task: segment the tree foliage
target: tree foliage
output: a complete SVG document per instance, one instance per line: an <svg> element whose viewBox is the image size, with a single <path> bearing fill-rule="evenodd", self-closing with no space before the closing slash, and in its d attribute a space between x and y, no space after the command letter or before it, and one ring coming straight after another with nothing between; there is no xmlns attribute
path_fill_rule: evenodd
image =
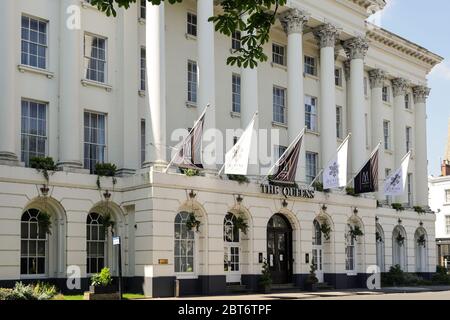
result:
<svg viewBox="0 0 450 320"><path fill-rule="evenodd" d="M257 66L258 62L262 62L267 61L268 57L264 52L263 47L269 40L270 31L276 20L276 17L279 7L286 4L286 0L223 0L219 2L222 9L220 13L208 19L215 24L215 30L229 37L235 32L242 31L241 44L240 48L233 51L232 55L228 57L227 64L253 68ZM91 3L109 16L116 16L118 7L128 9L132 3L134 3L138 0L92 0ZM147 0L149 4L155 5L159 5L165 0ZM184 0L166 0L166 2L172 4L180 3Z"/></svg>

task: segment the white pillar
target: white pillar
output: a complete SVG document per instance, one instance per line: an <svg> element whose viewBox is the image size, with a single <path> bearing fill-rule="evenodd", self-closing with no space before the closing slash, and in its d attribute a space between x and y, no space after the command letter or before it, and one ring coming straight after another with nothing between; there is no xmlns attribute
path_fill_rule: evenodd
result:
<svg viewBox="0 0 450 320"><path fill-rule="evenodd" d="M383 128L383 111L382 90L386 76L384 71L379 69L374 69L369 72L370 85L372 90L371 95L371 105L372 139L372 148L374 148L380 141L384 143L383 141L384 137ZM385 172L384 162L379 161L379 166L378 170L379 178L379 186L381 186ZM376 196L378 200L383 200L383 195L382 191L379 191Z"/></svg>
<svg viewBox="0 0 450 320"><path fill-rule="evenodd" d="M414 99L415 107L414 105L415 117L415 150L414 154L415 158L415 192L417 205L421 206L428 207L428 172L427 168L428 164L427 155L427 125L426 121L427 117L426 110L426 100L430 93L430 89L424 86L418 86L413 88Z"/></svg>
<svg viewBox="0 0 450 320"><path fill-rule="evenodd" d="M146 156L146 166L155 165L156 167L163 166L166 162L167 157L166 146L166 87L165 32L165 5L163 2L159 5L155 5L147 4L146 15L146 49L147 79L149 99L149 106L146 106L145 114L146 124L146 139L147 143Z"/></svg>
<svg viewBox="0 0 450 320"><path fill-rule="evenodd" d="M297 9L291 9L282 16L280 20L288 38L287 53L288 86L287 91L287 115L289 144L294 140L305 126L304 86L303 85L303 29L309 19L309 14L304 11ZM296 181L305 181L305 168L300 167L297 171ZM299 163L304 163L305 159L305 148L302 148L300 155Z"/></svg>
<svg viewBox="0 0 450 320"><path fill-rule="evenodd" d="M362 167L367 160L366 140L365 119L365 110L364 106L365 102L364 89L364 58L368 49L368 44L364 37L357 37L346 41L344 47L350 60L350 95L349 103L351 107L351 122L350 126L352 134L351 144L352 171L351 169L352 175L356 174L358 170Z"/></svg>
<svg viewBox="0 0 450 320"><path fill-rule="evenodd" d="M197 105L199 116L208 104L212 106L208 111L205 120L204 130L216 129L216 125L215 112L216 108L215 101L215 50L214 46L215 42L214 37L214 23L207 20L214 15L214 0L197 0L197 17L198 31L197 35L198 55L198 73L199 77L198 86L198 107ZM217 164L209 163L208 159L211 155L211 153L207 154L204 153L204 164L206 169L213 170L217 169ZM214 134L214 139L219 138ZM214 155L217 155L217 149ZM208 140L206 144L210 143Z"/></svg>
<svg viewBox="0 0 450 320"><path fill-rule="evenodd" d="M258 68L242 67L241 70L241 126L244 130L249 125L255 113L259 111L258 90ZM259 146L259 141L258 136L256 136L257 142L252 144L252 149L250 155L250 160L248 170L249 175L260 175L259 168L259 158L258 154ZM259 125L258 116L255 126L256 132L258 132ZM245 36L244 31L241 35Z"/></svg>
<svg viewBox="0 0 450 320"><path fill-rule="evenodd" d="M336 104L335 81L335 42L339 32L336 27L328 23L314 30L314 34L318 41L320 46L320 79L321 99L319 103L321 112L320 121L320 131L322 168L324 168L332 158L336 152L337 148L336 119Z"/></svg>
<svg viewBox="0 0 450 320"><path fill-rule="evenodd" d="M394 106L393 104L394 112L394 149L395 167L397 168L401 166L401 161L407 152L406 147L406 125L405 102L405 96L407 89L407 81L401 78L397 78L392 80L392 84L394 99ZM405 191L405 194L401 196L396 197L396 202L403 203L407 203L407 196Z"/></svg>
<svg viewBox="0 0 450 320"><path fill-rule="evenodd" d="M81 131L82 125L80 120L82 111L80 104L80 80L82 77L81 70L82 44L82 32L76 28L69 28L66 22L68 15L67 9L71 6L79 6L79 1L75 0L63 0L61 3L60 38L60 95L59 118L59 157L58 164L62 169L82 168L82 138Z"/></svg>
<svg viewBox="0 0 450 320"><path fill-rule="evenodd" d="M17 24L16 22L20 15L15 15L15 7L16 1L0 1L0 39L1 43L5 44L2 50L0 50L0 68L1 72L0 81L0 164L6 164L13 165L18 164L18 158L16 152L20 148L16 148L16 142L18 142L19 131L15 129L16 119L15 115L18 114L17 110L20 106L19 102L15 100L15 91L14 93L16 59L16 48L15 44L18 33L16 29Z"/></svg>

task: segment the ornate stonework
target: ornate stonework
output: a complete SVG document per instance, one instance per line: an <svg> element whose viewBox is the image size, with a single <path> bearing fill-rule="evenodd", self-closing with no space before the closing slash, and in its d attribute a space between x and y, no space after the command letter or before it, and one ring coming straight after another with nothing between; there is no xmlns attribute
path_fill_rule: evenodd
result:
<svg viewBox="0 0 450 320"><path fill-rule="evenodd" d="M431 89L425 86L417 86L413 88L414 102L415 103L426 103L426 101L431 91Z"/></svg>
<svg viewBox="0 0 450 320"><path fill-rule="evenodd" d="M365 37L355 37L344 42L343 46L346 53L349 59L353 60L354 59L364 59L367 53L369 47L368 42Z"/></svg>
<svg viewBox="0 0 450 320"><path fill-rule="evenodd" d="M319 42L320 48L331 47L335 47L336 39L338 36L340 31L334 26L330 23L326 23L326 24L320 26L314 29L313 33L318 42Z"/></svg>
<svg viewBox="0 0 450 320"><path fill-rule="evenodd" d="M393 80L392 81L393 93L394 97L400 96L403 95L403 96L407 93L408 85L408 81L405 79L401 78L397 78Z"/></svg>
<svg viewBox="0 0 450 320"><path fill-rule="evenodd" d="M371 89L378 88L382 88L384 84L384 82L386 78L386 74L383 70L379 69L376 69L369 71L369 76Z"/></svg>
<svg viewBox="0 0 450 320"><path fill-rule="evenodd" d="M286 34L297 33L303 33L303 28L308 21L310 16L307 12L296 8L293 8L280 15L280 21Z"/></svg>

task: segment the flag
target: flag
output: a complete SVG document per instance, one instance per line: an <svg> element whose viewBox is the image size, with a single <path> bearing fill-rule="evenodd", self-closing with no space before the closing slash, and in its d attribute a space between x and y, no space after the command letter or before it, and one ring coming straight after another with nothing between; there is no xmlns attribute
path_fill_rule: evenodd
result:
<svg viewBox="0 0 450 320"><path fill-rule="evenodd" d="M391 175L386 179L384 187L384 196L398 196L404 194L406 187L408 168L410 160L411 152L408 153L403 159L400 167Z"/></svg>
<svg viewBox="0 0 450 320"><path fill-rule="evenodd" d="M354 184L355 194L361 194L375 192L378 190L378 165L379 149L379 145L376 150L372 155L369 160L364 166L361 171L357 174L354 180Z"/></svg>
<svg viewBox="0 0 450 320"><path fill-rule="evenodd" d="M304 134L304 129L301 134L294 141L291 145L283 154L278 161L274 167L276 170L274 174L269 179L274 182L289 183L295 183L295 179L297 170L299 155L300 150L302 145Z"/></svg>
<svg viewBox="0 0 450 320"><path fill-rule="evenodd" d="M256 118L257 114L256 113L252 120L240 138L234 146L226 153L225 158L225 174L236 175L247 175L248 164L250 151L253 138L254 128Z"/></svg>
<svg viewBox="0 0 450 320"><path fill-rule="evenodd" d="M202 169L203 167L201 160L201 144L203 133L204 122L206 113L204 112L194 126L190 131L188 135L180 144L177 152L171 162L167 168L169 168L172 164L181 168L192 169Z"/></svg>
<svg viewBox="0 0 450 320"><path fill-rule="evenodd" d="M330 189L344 187L347 185L347 169L348 155L348 151L349 135L338 149L338 150L335 156L327 165L323 172L323 189Z"/></svg>

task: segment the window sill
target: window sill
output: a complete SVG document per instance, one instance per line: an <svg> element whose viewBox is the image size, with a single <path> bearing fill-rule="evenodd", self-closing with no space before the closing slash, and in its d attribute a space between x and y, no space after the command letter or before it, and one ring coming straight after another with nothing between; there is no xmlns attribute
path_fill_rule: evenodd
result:
<svg viewBox="0 0 450 320"><path fill-rule="evenodd" d="M389 107L393 107L392 106L391 102L389 102L383 101L383 104Z"/></svg>
<svg viewBox="0 0 450 320"><path fill-rule="evenodd" d="M144 90L138 90L138 95L141 97L146 97L146 91Z"/></svg>
<svg viewBox="0 0 450 320"><path fill-rule="evenodd" d="M335 85L335 87L337 90L344 91L344 89L342 85Z"/></svg>
<svg viewBox="0 0 450 320"><path fill-rule="evenodd" d="M413 114L414 113L412 109L405 108L405 111L411 114Z"/></svg>
<svg viewBox="0 0 450 320"><path fill-rule="evenodd" d="M18 64L18 70L22 73L29 72L31 73L43 75L50 79L54 78L54 73L52 72L50 72L44 69L41 69L20 64L19 66Z"/></svg>
<svg viewBox="0 0 450 320"><path fill-rule="evenodd" d="M320 136L320 133L319 132L308 129L306 129L305 133L306 131L306 133L318 136Z"/></svg>
<svg viewBox="0 0 450 320"><path fill-rule="evenodd" d="M393 151L389 149L384 149L385 153L390 154L388 155L393 155Z"/></svg>
<svg viewBox="0 0 450 320"><path fill-rule="evenodd" d="M237 112L235 112L231 111L230 114L232 118L241 118L241 113Z"/></svg>
<svg viewBox="0 0 450 320"><path fill-rule="evenodd" d="M146 19L141 17L138 18L138 23L142 25L145 25L146 23Z"/></svg>
<svg viewBox="0 0 450 320"><path fill-rule="evenodd" d="M277 68L282 70L287 71L287 66L272 62L271 63L272 68Z"/></svg>
<svg viewBox="0 0 450 320"><path fill-rule="evenodd" d="M309 73L304 73L304 78L309 78L316 81L319 81L319 77L315 75L307 74Z"/></svg>
<svg viewBox="0 0 450 320"><path fill-rule="evenodd" d="M276 121L272 121L272 126L280 127L282 128L286 128L287 130L288 126L288 125L284 123L281 123Z"/></svg>
<svg viewBox="0 0 450 320"><path fill-rule="evenodd" d="M197 37L193 35L186 33L185 34L185 38L188 40L197 40Z"/></svg>
<svg viewBox="0 0 450 320"><path fill-rule="evenodd" d="M357 272L351 272L347 271L347 276L357 276L358 275Z"/></svg>
<svg viewBox="0 0 450 320"><path fill-rule="evenodd" d="M197 108L197 104L193 102L186 101L185 103L186 107L191 108Z"/></svg>
<svg viewBox="0 0 450 320"><path fill-rule="evenodd" d="M87 86L95 87L99 88L104 89L108 92L111 92L112 90L112 86L102 83L90 80L84 79L82 79L81 82L84 87L89 87Z"/></svg>
<svg viewBox="0 0 450 320"><path fill-rule="evenodd" d="M176 274L176 279L198 279L198 276L193 274Z"/></svg>

